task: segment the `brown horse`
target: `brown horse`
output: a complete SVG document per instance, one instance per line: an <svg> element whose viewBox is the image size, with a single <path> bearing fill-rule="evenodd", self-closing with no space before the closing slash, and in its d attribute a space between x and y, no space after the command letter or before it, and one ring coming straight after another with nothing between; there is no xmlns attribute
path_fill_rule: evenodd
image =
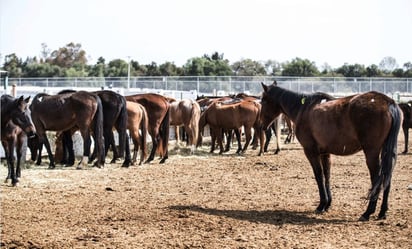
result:
<svg viewBox="0 0 412 249"><path fill-rule="evenodd" d="M185 130L186 134L188 134L188 143L191 147L191 154L193 154L195 150L197 144L199 131L199 121L201 112L200 106L196 101L188 99L178 101L174 100L170 100L170 125L175 127L176 140L179 141L179 126L183 126Z"/></svg>
<svg viewBox="0 0 412 249"><path fill-rule="evenodd" d="M43 93L37 94L34 98L30 107L32 114L32 119L37 131L38 137L38 142L28 142L30 150L34 155L38 151L41 156L41 148L43 143L46 147L47 151L50 160L49 167L54 169L55 165L54 158L46 135L46 131L66 131L75 128L79 129L83 139L83 158L78 166L79 170L82 166L87 164L90 154L91 139L90 134L93 130L93 136L98 157L96 164L97 168L104 166L104 160L105 156L104 151L103 124L103 108L100 98L95 94L84 91L54 95L50 95ZM37 164L40 164L41 157L37 156Z"/></svg>
<svg viewBox="0 0 412 249"><path fill-rule="evenodd" d="M35 128L32 122L28 106L30 97L24 99L23 96L17 99L9 95L1 95L1 142L4 149L8 167L8 174L6 180L11 179L13 187L17 185L18 179L21 175L20 163L21 161L23 144L26 134L31 137L35 136ZM17 158L16 169L14 165L15 160L14 155L15 148Z"/></svg>
<svg viewBox="0 0 412 249"><path fill-rule="evenodd" d="M164 163L168 157L169 126L170 106L167 98L161 95L151 93L145 94L140 94L125 96L126 100L129 101L136 102L144 106L147 112L149 120L149 133L152 139L152 149L148 159L145 161L148 162L154 160L155 153L159 150L161 158L160 163Z"/></svg>
<svg viewBox="0 0 412 249"><path fill-rule="evenodd" d="M209 124L211 128L212 143L211 154L214 150L215 140L217 139L220 149L220 154L224 152L223 148L222 137L222 131L231 129L238 130L243 126L245 131L246 141L242 150L238 149L237 153L245 152L252 138L252 129L253 127L260 137L261 135L259 121L260 106L258 103L251 101L237 101L239 102L225 104L221 102L215 102L208 107L202 114L199 121L199 129L203 129L206 124ZM261 136L260 142L264 140Z"/></svg>
<svg viewBox="0 0 412 249"><path fill-rule="evenodd" d="M404 136L405 145L404 146L404 151L401 153L406 154L408 151L408 147L409 139L408 135L409 133L409 129L412 128L412 101L407 102L409 103L400 103L399 106L401 108L404 117L402 125Z"/></svg>
<svg viewBox="0 0 412 249"><path fill-rule="evenodd" d="M301 144L314 172L319 191L320 201L316 211L320 213L327 211L331 205L332 197L330 187L330 178L331 154L340 155L350 155L362 150L365 155L372 185L369 195L369 204L365 213L359 219L363 221L368 220L371 214L375 212L380 190L384 189L382 205L379 215L380 219L385 218L388 207L388 198L390 189L392 172L397 158L397 139L402 119L401 110L393 100L385 95L377 92L369 92L337 99L323 93L317 93L310 95L300 94L281 88L275 83L269 86L262 83L263 88L261 118L263 127L267 128L274 119L281 113L286 114L295 124L296 137Z"/></svg>
<svg viewBox="0 0 412 249"><path fill-rule="evenodd" d="M128 116L128 122L127 126L134 145L133 159L131 161L133 165L136 162L137 154L140 148L141 153L140 158L139 165L142 164L147 155L147 142L148 122L148 118L147 113L145 109L141 104L134 102L130 101L126 101L127 112ZM126 157L130 158L130 149L126 149Z"/></svg>

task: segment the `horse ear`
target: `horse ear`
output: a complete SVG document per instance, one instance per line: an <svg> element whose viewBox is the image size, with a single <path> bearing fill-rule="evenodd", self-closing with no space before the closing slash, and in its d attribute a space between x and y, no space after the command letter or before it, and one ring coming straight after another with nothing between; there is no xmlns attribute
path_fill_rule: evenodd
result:
<svg viewBox="0 0 412 249"><path fill-rule="evenodd" d="M272 84L276 86L277 86L277 81L275 79Z"/></svg>
<svg viewBox="0 0 412 249"><path fill-rule="evenodd" d="M20 96L17 101L18 104L20 104L24 101L24 97L22 96Z"/></svg>
<svg viewBox="0 0 412 249"><path fill-rule="evenodd" d="M261 84L263 88L264 92L267 92L268 88L262 81Z"/></svg>
<svg viewBox="0 0 412 249"><path fill-rule="evenodd" d="M29 103L31 96L27 97L24 101L27 103Z"/></svg>

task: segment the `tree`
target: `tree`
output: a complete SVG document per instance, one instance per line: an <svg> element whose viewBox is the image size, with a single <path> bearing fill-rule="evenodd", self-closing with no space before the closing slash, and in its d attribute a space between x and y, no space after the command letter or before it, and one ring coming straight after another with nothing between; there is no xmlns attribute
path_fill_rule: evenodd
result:
<svg viewBox="0 0 412 249"><path fill-rule="evenodd" d="M366 76L369 77L376 77L381 75L381 71L380 71L378 66L374 64L371 65L366 68Z"/></svg>
<svg viewBox="0 0 412 249"><path fill-rule="evenodd" d="M22 77L23 75L23 63L21 58L17 57L18 56L14 53L10 54L5 56L5 61L3 66L3 70L8 71L8 76L11 77Z"/></svg>
<svg viewBox="0 0 412 249"><path fill-rule="evenodd" d="M297 57L290 62L286 62L283 66L282 76L287 76L315 76L319 74L319 72L315 64L315 62L312 62L307 59L302 59Z"/></svg>
<svg viewBox="0 0 412 249"><path fill-rule="evenodd" d="M108 63L107 68L105 71L105 76L108 77L127 77L128 73L128 63L125 61L121 59L114 59Z"/></svg>
<svg viewBox="0 0 412 249"><path fill-rule="evenodd" d="M241 59L241 60L232 64L232 69L235 75L240 76L254 76L265 75L267 74L265 68L266 67L259 62L251 59Z"/></svg>
<svg viewBox="0 0 412 249"><path fill-rule="evenodd" d="M63 68L68 68L72 67L75 63L86 65L87 63L86 52L81 48L81 44L79 43L75 44L72 42L63 47L58 49L59 50L54 50L51 54L51 55L47 61L53 65L57 65Z"/></svg>
<svg viewBox="0 0 412 249"><path fill-rule="evenodd" d="M162 64L159 67L160 74L163 76L177 76L178 74L178 69L174 63L170 62L166 62Z"/></svg>
<svg viewBox="0 0 412 249"><path fill-rule="evenodd" d="M345 63L344 65L337 69L336 70L337 73L341 74L345 77L361 77L366 75L366 71L364 65L358 64L349 64Z"/></svg>
<svg viewBox="0 0 412 249"><path fill-rule="evenodd" d="M384 57L379 64L379 69L383 71L385 74L389 74L398 66L395 58L394 58L390 56L386 56L388 57Z"/></svg>

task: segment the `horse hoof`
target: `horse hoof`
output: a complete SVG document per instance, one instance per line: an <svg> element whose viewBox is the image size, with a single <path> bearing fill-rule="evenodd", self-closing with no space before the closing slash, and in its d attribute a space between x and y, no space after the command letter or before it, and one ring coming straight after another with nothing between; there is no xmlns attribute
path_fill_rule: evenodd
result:
<svg viewBox="0 0 412 249"><path fill-rule="evenodd" d="M358 221L365 222L365 221L369 221L369 218L366 217L362 215L358 220Z"/></svg>
<svg viewBox="0 0 412 249"><path fill-rule="evenodd" d="M75 168L78 170L82 170L84 168L80 165L79 165Z"/></svg>

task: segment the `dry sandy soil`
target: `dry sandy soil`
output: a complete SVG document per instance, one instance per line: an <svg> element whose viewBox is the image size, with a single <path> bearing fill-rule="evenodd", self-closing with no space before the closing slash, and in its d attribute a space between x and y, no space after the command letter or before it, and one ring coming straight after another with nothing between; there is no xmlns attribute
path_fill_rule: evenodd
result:
<svg viewBox="0 0 412 249"><path fill-rule="evenodd" d="M189 156L186 149L176 150L171 145L170 157L164 166L156 161L149 164L122 169L119 164L107 164L104 169L92 168L77 170L73 167L48 170L46 161L40 168L32 165L23 171L18 187L10 187L10 183L1 183L1 248L412 248L412 191L407 189L412 183L412 154L399 155L393 178L389 209L386 220L376 220L376 214L367 222L358 222L359 218L366 208L365 198L370 185L368 171L362 153L344 157L333 157L332 176L332 190L334 197L331 209L327 213L320 215L314 213L319 197L312 171L299 144L285 145L279 155L267 154L258 158L257 151L250 150L243 156L234 155L234 150L222 155L208 153L209 148L205 146L193 156ZM3 180L6 176L6 168L1 165L0 174ZM403 139L400 139L398 152L403 149Z"/></svg>

